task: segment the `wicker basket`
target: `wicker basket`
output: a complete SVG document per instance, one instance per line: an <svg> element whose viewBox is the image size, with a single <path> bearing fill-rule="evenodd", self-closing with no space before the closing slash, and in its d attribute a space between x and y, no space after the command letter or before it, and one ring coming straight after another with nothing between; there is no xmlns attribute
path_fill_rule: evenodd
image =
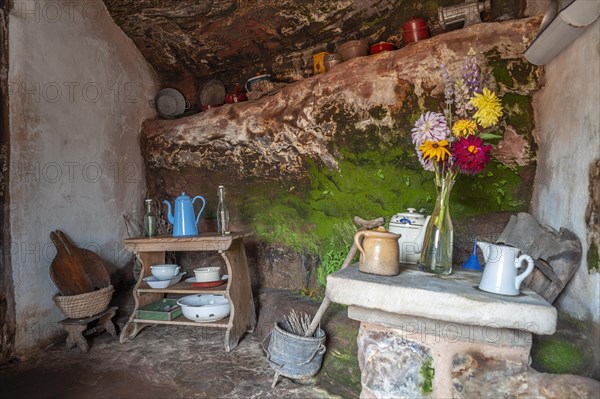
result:
<svg viewBox="0 0 600 399"><path fill-rule="evenodd" d="M65 296L57 295L53 298L56 304L65 316L71 318L79 318L88 317L99 313L107 309L114 291L113 285L109 285L108 287L95 291L83 294L70 296Z"/></svg>

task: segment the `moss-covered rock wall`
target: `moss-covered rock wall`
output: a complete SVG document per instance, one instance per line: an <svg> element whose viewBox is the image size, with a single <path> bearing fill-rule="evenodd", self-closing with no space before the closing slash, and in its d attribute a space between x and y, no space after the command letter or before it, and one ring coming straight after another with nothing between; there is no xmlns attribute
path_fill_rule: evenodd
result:
<svg viewBox="0 0 600 399"><path fill-rule="evenodd" d="M540 71L520 55L537 30L539 18L497 23L485 23L437 36L392 52L354 59L339 65L326 73L288 85L277 92L254 101L223 106L179 120L150 120L144 124L142 146L147 165L150 195L161 198L174 198L182 191L204 195L208 202L204 220L213 219L216 205L216 184L225 183L234 225L254 232L259 241L283 244L299 252L307 251L318 256L321 268L317 274L322 282L326 273L341 264L354 232L351 219L355 214L365 218L388 217L409 207L431 211L436 196L431 173L422 169L409 136L412 126L420 114L427 110L441 111L443 88L440 66L444 63L452 75L460 75L464 58L471 47L476 51L486 84L501 96L506 115L498 131L504 138L493 141L498 156L483 173L475 176L459 176L452 195L452 213L454 217L481 215L493 212L526 210L530 195L532 170L535 166L534 126L531 97L539 88Z"/></svg>

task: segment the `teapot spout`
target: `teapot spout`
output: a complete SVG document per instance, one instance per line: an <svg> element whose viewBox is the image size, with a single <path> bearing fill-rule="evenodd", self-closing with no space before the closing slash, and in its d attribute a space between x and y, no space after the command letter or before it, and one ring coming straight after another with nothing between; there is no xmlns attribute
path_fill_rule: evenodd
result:
<svg viewBox="0 0 600 399"><path fill-rule="evenodd" d="M162 202L167 205L168 209L167 214L167 216L169 223L173 224L174 222L174 217L170 203L166 200Z"/></svg>

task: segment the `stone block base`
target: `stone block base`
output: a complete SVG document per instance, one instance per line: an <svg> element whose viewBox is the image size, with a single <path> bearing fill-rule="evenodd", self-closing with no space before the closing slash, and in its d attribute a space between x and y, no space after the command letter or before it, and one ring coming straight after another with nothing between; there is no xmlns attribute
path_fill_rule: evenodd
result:
<svg viewBox="0 0 600 399"><path fill-rule="evenodd" d="M498 373L488 372L476 385L483 383L511 385L507 392L518 392L525 388L519 385L528 369L531 334L523 331L496 328L492 325L478 326L401 316L366 308L349 307L349 317L362 321L358 337L358 354L362 387L361 398L420 397L432 397L439 398L462 397L461 392L470 386L477 370L483 367L502 370Z"/></svg>
<svg viewBox="0 0 600 399"><path fill-rule="evenodd" d="M540 373L529 367L529 353L531 345L531 334L523 331L495 328L491 325L477 326L401 316L375 310L355 307L349 307L348 313L351 318L362 320L357 339L359 364L361 372L361 398L455 398L460 399L514 397L598 398L600 391L600 382L588 378L571 375L556 375Z"/></svg>

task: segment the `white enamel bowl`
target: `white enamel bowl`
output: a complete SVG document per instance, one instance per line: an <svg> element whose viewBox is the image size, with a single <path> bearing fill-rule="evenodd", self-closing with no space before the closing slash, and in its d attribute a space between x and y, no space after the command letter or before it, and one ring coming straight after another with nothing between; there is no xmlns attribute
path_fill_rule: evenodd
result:
<svg viewBox="0 0 600 399"><path fill-rule="evenodd" d="M169 280L176 276L179 272L180 268L177 264L161 264L157 265L150 266L152 275L159 280Z"/></svg>
<svg viewBox="0 0 600 399"><path fill-rule="evenodd" d="M170 279L160 280L153 276L150 276L143 279L151 288L159 289L163 289L178 283L182 278L185 273L186 272L182 272Z"/></svg>
<svg viewBox="0 0 600 399"><path fill-rule="evenodd" d="M228 301L223 295L201 294L196 294L183 297L178 300L177 304L181 306L184 316L188 319L197 322L209 322L219 320L226 317L230 314L230 305Z"/></svg>
<svg viewBox="0 0 600 399"><path fill-rule="evenodd" d="M196 277L196 282L209 282L221 280L220 267L202 267L200 268L194 269L195 279Z"/></svg>

